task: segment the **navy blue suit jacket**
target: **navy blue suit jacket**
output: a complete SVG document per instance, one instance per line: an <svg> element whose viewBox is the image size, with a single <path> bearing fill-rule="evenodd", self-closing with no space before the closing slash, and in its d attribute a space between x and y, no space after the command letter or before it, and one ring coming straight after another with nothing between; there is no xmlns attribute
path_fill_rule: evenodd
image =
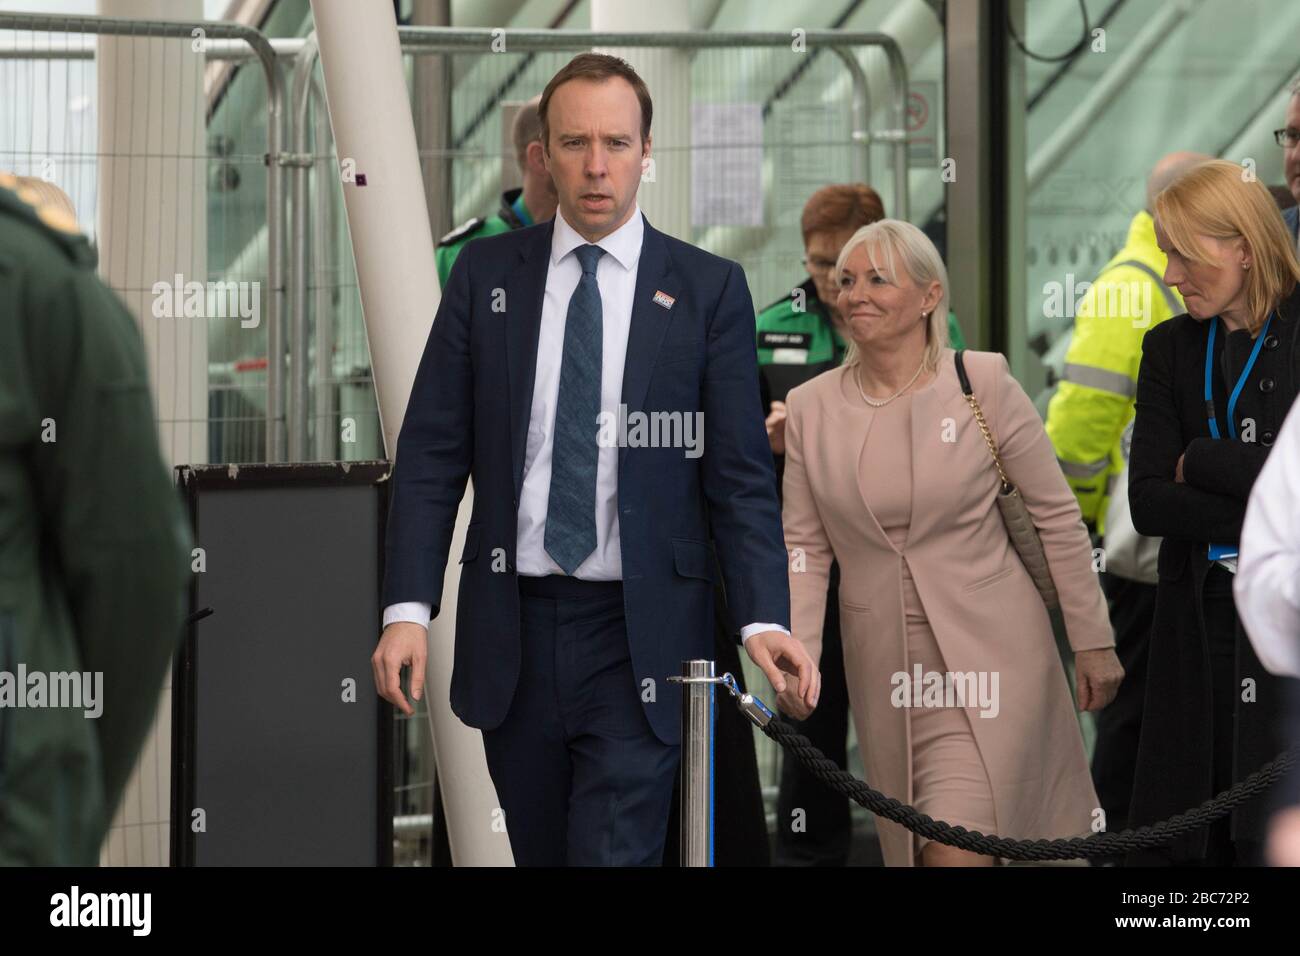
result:
<svg viewBox="0 0 1300 956"><path fill-rule="evenodd" d="M1300 232L1300 208L1293 206L1282 211L1284 220L1293 238L1296 238Z"/></svg>
<svg viewBox="0 0 1300 956"><path fill-rule="evenodd" d="M714 585L719 561L732 621L790 624L787 565L770 449L760 409L754 311L742 267L661 233L645 221L624 370L622 401L630 412L701 412L704 454L690 459L683 448L620 447L618 458L618 501L625 612L632 662L649 722L661 740L676 744L680 731L680 686L667 681L687 658L712 658ZM518 512L542 310L554 221L468 243L454 264L415 379L398 443L390 497L383 604L428 601L437 616L454 522L467 478L474 479L474 505L462 556L451 695L452 710L469 726L493 730L508 714L520 670L520 612L515 560ZM675 300L668 309L654 301L659 291Z"/></svg>

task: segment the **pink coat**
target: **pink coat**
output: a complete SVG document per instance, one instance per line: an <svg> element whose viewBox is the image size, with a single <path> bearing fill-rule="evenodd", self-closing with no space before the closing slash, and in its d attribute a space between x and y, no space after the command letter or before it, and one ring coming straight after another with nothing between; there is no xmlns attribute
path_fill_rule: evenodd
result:
<svg viewBox="0 0 1300 956"><path fill-rule="evenodd" d="M859 396L852 369L833 369L791 391L787 399L783 524L791 562L792 631L818 661L831 557L839 561L841 628L850 701L868 783L910 804L913 776L907 711L892 704L896 673L913 673L906 652L902 565L906 561L949 672L998 672L998 714L984 718L973 702L965 708L992 787L998 835L1023 838L1070 837L1091 833L1098 809L1076 714L1044 604L1008 537L995 501L999 483L992 458L964 398L948 348L932 383L912 395L911 463L914 479L911 526L903 550L894 548L861 496L858 468L895 470L886 454L865 462L861 456L875 412ZM1039 531L1060 598L1070 645L1074 651L1114 646L1113 635L1081 515L1033 405L998 353L965 352L965 365L1012 481L1018 485ZM885 861L888 866L912 866L917 848L913 834L894 823L877 820Z"/></svg>

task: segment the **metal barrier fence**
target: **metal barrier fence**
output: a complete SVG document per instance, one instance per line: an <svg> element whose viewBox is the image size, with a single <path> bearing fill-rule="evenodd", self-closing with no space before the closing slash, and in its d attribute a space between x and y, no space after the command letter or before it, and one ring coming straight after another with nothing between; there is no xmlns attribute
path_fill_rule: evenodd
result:
<svg viewBox="0 0 1300 956"><path fill-rule="evenodd" d="M828 182L871 181L873 144L888 153L893 215L907 216L906 68L894 39L882 34L812 30L798 40L807 52L792 52L795 41L784 33L619 34L563 30L509 32L408 26L398 30L412 84L420 157L435 236L475 215L491 213L503 188L519 183L507 127L512 108L536 94L572 53L593 48L610 48L637 64L656 96L655 174L641 189L640 202L657 226L745 265L757 303L766 303L802 280L789 269L803 253L797 222L808 194ZM381 453L350 240L341 215L346 158L337 156L325 121L314 37L308 37L295 52L288 111L287 190L292 206L288 232L287 343L289 352L286 449L290 460L367 458ZM877 49L888 78L888 124L873 129L872 94L856 51Z"/></svg>
<svg viewBox="0 0 1300 956"><path fill-rule="evenodd" d="M0 13L0 74L6 94L0 101L0 168L50 181L67 193L100 254L99 273L139 318L148 353L161 438L171 462L254 461L270 458L279 409L278 366L265 360L276 347L283 289L280 166L265 159L280 153L282 85L273 45L259 31L232 23L134 20ZM237 103L260 120L236 129L215 119L214 102ZM233 72L220 64L229 59L253 61L254 70Z"/></svg>
<svg viewBox="0 0 1300 956"><path fill-rule="evenodd" d="M258 297L257 322L232 316L164 316L156 326L175 341L151 343L160 394L176 393L178 408L160 408L159 423L186 461L330 460L370 457L380 451L360 308L342 207L338 157L333 154L311 39L272 40L237 24L0 14L0 65L12 94L0 108L0 166L64 186L101 251L104 278L142 315L193 307L193 295L174 278L203 286L203 312L241 307L226 291ZM830 181L871 181L873 143L889 152L893 215L907 216L906 70L896 43L884 34L811 31L799 39L805 52L788 55L796 42L783 33L616 34L581 31L501 31L411 27L398 31L417 78L446 79L420 149L436 228L491 210L500 186L518 179L510 149L502 147L501 107L530 98L573 51L614 48L667 87L658 112L655 173L642 189L641 202L660 227L745 265L758 303L787 292L799 253L798 214L809 192ZM855 50L881 50L889 80L889 126L873 130L872 93ZM98 72L129 88L126 95L99 110L95 94L106 81L87 65L99 50ZM286 79L278 63L293 60L291 109L284 109ZM227 62L251 59L261 64L256 82ZM419 89L415 105L426 116L433 93ZM154 237L167 248L134 250ZM164 262L190 267L163 275ZM438 72L418 68L433 58Z"/></svg>

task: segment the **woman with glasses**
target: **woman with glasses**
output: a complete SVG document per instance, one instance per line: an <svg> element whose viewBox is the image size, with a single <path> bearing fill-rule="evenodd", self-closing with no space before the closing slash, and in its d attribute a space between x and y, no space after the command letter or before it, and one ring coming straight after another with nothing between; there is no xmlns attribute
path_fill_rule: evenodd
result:
<svg viewBox="0 0 1300 956"><path fill-rule="evenodd" d="M1195 806L1260 768L1281 749L1276 727L1284 710L1283 680L1266 672L1243 633L1232 597L1236 552L1248 496L1300 386L1300 263L1269 191L1235 163L1214 159L1183 174L1155 198L1156 241L1169 258L1163 281L1179 290L1188 312L1152 328L1143 341L1130 465L1129 496L1133 523L1140 534L1162 536L1144 715L1130 812L1133 825L1148 824ZM1261 862L1268 803L1256 798L1214 825L1196 831L1161 849L1132 855L1131 862L1144 864L1255 865Z"/></svg>

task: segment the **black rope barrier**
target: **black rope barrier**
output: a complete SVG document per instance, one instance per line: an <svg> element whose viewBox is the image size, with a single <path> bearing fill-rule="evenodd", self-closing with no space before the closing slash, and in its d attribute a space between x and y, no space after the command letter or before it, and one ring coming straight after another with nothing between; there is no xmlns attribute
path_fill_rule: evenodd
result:
<svg viewBox="0 0 1300 956"><path fill-rule="evenodd" d="M765 733L799 761L806 770L830 789L847 797L873 813L933 841L964 850L1010 860L1036 862L1113 856L1130 851L1158 847L1220 819L1239 805L1265 791L1293 767L1298 753L1294 748L1284 752L1241 781L1194 808L1157 823L1116 832L1096 832L1088 836L1063 839L1015 839L985 834L936 820L897 799L889 797L841 769L787 723L774 716L764 723L754 720Z"/></svg>

